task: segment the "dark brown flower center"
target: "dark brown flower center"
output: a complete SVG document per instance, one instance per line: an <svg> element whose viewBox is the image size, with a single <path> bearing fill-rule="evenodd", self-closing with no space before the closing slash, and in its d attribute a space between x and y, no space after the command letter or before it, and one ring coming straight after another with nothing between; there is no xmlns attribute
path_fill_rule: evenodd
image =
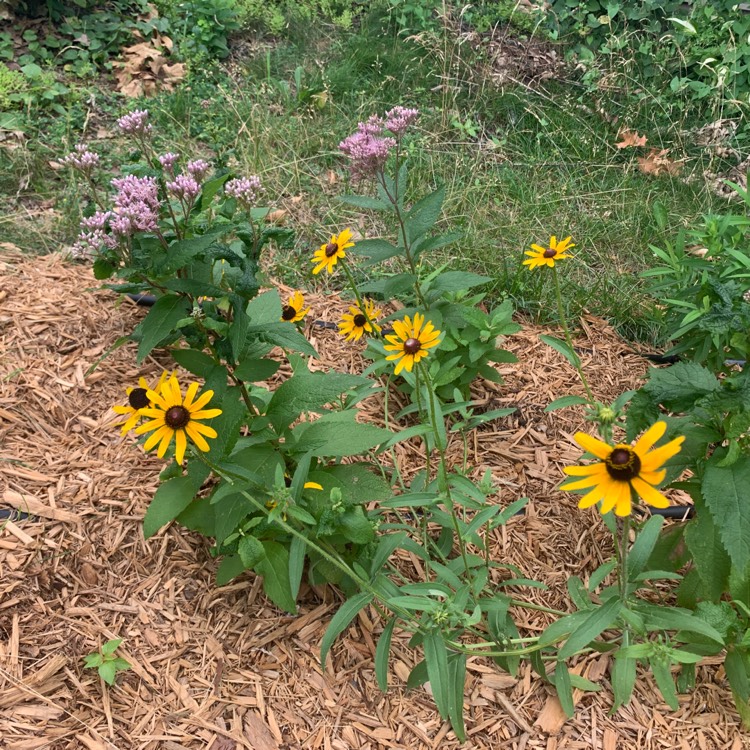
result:
<svg viewBox="0 0 750 750"><path fill-rule="evenodd" d="M292 321L297 314L297 310L291 305L287 305L283 307L282 314L282 319L286 321Z"/></svg>
<svg viewBox="0 0 750 750"><path fill-rule="evenodd" d="M364 327L367 322L366 317L361 313L353 316L353 322L356 327Z"/></svg>
<svg viewBox="0 0 750 750"><path fill-rule="evenodd" d="M172 429L176 430L185 428L190 420L190 412L183 406L173 406L165 412L164 418L166 425Z"/></svg>
<svg viewBox="0 0 750 750"><path fill-rule="evenodd" d="M337 243L328 243L325 247L325 253L326 257L331 257L337 253L339 247Z"/></svg>
<svg viewBox="0 0 750 750"><path fill-rule="evenodd" d="M405 341L403 346L405 353L412 355L416 354L421 348L421 342L416 338L410 338Z"/></svg>
<svg viewBox="0 0 750 750"><path fill-rule="evenodd" d="M556 256L557 252L556 250L551 248L548 248L544 251L543 256L545 258L553 258Z"/></svg>
<svg viewBox="0 0 750 750"><path fill-rule="evenodd" d="M130 406L135 409L140 409L148 407L151 404L148 398L146 389L140 387L132 389L128 397Z"/></svg>
<svg viewBox="0 0 750 750"><path fill-rule="evenodd" d="M640 459L633 449L628 446L617 446L605 460L605 464L607 471L612 478L619 481L628 481L639 475L641 468L641 463Z"/></svg>

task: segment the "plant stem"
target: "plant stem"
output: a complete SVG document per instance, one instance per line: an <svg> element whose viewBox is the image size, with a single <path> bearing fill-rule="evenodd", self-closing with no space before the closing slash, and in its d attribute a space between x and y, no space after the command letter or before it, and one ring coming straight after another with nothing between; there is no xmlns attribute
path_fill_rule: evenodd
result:
<svg viewBox="0 0 750 750"><path fill-rule="evenodd" d="M619 554L619 567L618 572L619 594L621 603L626 606L628 591L628 578L627 561L629 545L629 537L631 517L628 514L623 520L620 532L621 534Z"/></svg>
<svg viewBox="0 0 750 750"><path fill-rule="evenodd" d="M353 277L346 261L342 258L340 259L340 263L348 279L350 287L354 294L360 311L365 318L371 329L370 334L375 337L380 337L381 335L378 329L369 317L367 310L362 297L360 295Z"/></svg>
<svg viewBox="0 0 750 750"><path fill-rule="evenodd" d="M440 464L438 474L438 480L440 488L445 494L449 511L467 578L471 579L471 569L468 562L465 543L460 530L460 525L447 476L448 472L446 454L446 449L441 440L441 432L438 427L433 386L426 368L421 362L416 365L421 371L427 388L430 419L440 459Z"/></svg>

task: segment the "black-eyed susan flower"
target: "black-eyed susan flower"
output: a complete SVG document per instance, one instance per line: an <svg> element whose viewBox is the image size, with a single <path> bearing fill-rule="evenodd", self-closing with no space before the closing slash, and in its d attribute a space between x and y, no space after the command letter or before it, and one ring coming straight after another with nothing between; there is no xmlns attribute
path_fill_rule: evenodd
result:
<svg viewBox="0 0 750 750"><path fill-rule="evenodd" d="M217 432L212 428L201 423L201 420L214 418L222 413L221 409L204 409L213 396L213 391L208 390L195 400L200 385L196 381L189 386L183 399L180 386L175 375L170 375L157 390L147 390L146 394L153 406L142 409L142 414L152 419L136 429L136 434L154 433L146 439L144 450L152 450L158 443L157 456L163 457L173 438L175 442L175 458L178 463L182 463L187 443L188 436L200 451L208 452L210 448L205 438L217 438Z"/></svg>
<svg viewBox="0 0 750 750"><path fill-rule="evenodd" d="M289 296L287 303L282 309L281 320L294 323L303 320L311 308L304 308L304 295L299 291L295 291Z"/></svg>
<svg viewBox="0 0 750 750"><path fill-rule="evenodd" d="M332 235L330 241L326 244L322 245L314 254L311 262L317 264L313 270L313 275L317 274L324 269L330 274L340 259L346 258L345 249L355 246L351 240L353 232L349 229L345 229L338 235Z"/></svg>
<svg viewBox="0 0 750 750"><path fill-rule="evenodd" d="M370 333L380 333L381 328L375 321L381 314L381 310L375 307L371 300L364 300L364 311L358 306L349 306L349 313L343 315L342 320L338 325L340 335L346 336L346 340L359 340L365 332Z"/></svg>
<svg viewBox="0 0 750 750"><path fill-rule="evenodd" d="M395 371L396 376L404 369L411 372L415 364L428 355L430 348L437 346L441 331L435 330L431 322L425 320L424 315L415 312L413 323L409 316L405 316L404 321L393 321L393 327L394 333L385 337L388 342L384 347L387 351L395 352L386 357L387 360L397 360Z"/></svg>
<svg viewBox="0 0 750 750"><path fill-rule="evenodd" d="M122 426L121 434L124 435L136 426L143 415L142 410L153 405L146 394L150 386L144 377L140 377L138 383L138 387L130 387L126 388L126 394L128 398L128 403L124 405L119 404L112 407L115 413L123 415L127 415L127 419L123 421L115 423L115 426ZM165 371L162 375L156 388L158 390L170 374Z"/></svg>
<svg viewBox="0 0 750 750"><path fill-rule="evenodd" d="M580 478L561 485L561 489L571 490L592 488L579 501L579 508L587 508L601 501L600 511L604 514L614 509L617 516L628 516L631 512L632 490L649 505L658 508L667 507L669 503L666 497L655 488L665 479L666 470L661 468L666 461L678 453L685 438L680 436L657 448L651 450L664 434L667 427L666 422L660 421L650 427L633 446L621 443L612 446L585 433L577 432L574 437L577 443L585 450L601 460L590 465L565 467L565 473Z"/></svg>
<svg viewBox="0 0 750 750"><path fill-rule="evenodd" d="M537 244L531 244L531 250L525 251L525 254L530 257L523 261L523 265L528 265L530 269L543 266L554 267L555 261L572 257L567 251L575 246L571 241L571 237L569 236L558 243L556 236L551 236L549 246L545 248Z"/></svg>

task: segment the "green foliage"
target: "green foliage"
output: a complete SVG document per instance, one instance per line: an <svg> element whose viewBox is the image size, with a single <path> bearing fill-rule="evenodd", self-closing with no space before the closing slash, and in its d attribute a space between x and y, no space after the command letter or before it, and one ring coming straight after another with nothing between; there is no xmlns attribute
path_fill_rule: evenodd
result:
<svg viewBox="0 0 750 750"><path fill-rule="evenodd" d="M552 0L547 18L547 26L553 38L569 42L571 50L592 70L588 80L596 79L603 61L608 61L613 74L625 82L628 75L645 82L653 92L666 91L665 100L704 115L712 109L721 109L722 115L739 113L748 104L750 93L750 44L747 40L750 29L750 16L737 10L737 4L729 0L699 0L685 4L677 0L647 0L637 3L590 0L575 2Z"/></svg>
<svg viewBox="0 0 750 750"><path fill-rule="evenodd" d="M7 110L20 103L22 93L26 90L27 82L24 76L21 72L9 69L6 65L0 63L0 110Z"/></svg>
<svg viewBox="0 0 750 750"><path fill-rule="evenodd" d="M114 639L106 642L97 652L93 652L84 657L84 668L96 668L100 677L110 686L114 685L118 672L125 671L131 669L131 665L123 658L116 656L115 652L122 642L122 639Z"/></svg>
<svg viewBox="0 0 750 750"><path fill-rule="evenodd" d="M702 227L681 231L673 242L662 248L652 246L652 250L659 265L643 273L642 277L650 279L651 292L664 304L663 322L668 338L677 341L669 353L685 355L717 372L728 370L727 360L748 359L750 354L750 303L743 297L750 288L750 247L748 243L748 229L750 221L744 214L723 213L704 217ZM733 187L749 206L748 192L738 186Z"/></svg>
<svg viewBox="0 0 750 750"><path fill-rule="evenodd" d="M207 61L217 59L225 59L229 54L228 40L231 33L240 28L238 3L234 0L186 0L182 2L166 4L166 15L176 36L179 54L183 57L199 61Z"/></svg>

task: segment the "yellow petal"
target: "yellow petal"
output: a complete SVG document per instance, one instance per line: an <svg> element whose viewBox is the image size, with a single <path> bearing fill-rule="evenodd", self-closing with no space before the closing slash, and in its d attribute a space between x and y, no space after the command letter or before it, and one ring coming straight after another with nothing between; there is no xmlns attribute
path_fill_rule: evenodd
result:
<svg viewBox="0 0 750 750"><path fill-rule="evenodd" d="M641 466L644 471L654 471L661 467L665 462L680 452L682 444L686 438L683 435L652 451L641 457Z"/></svg>
<svg viewBox="0 0 750 750"><path fill-rule="evenodd" d="M608 479L605 478L602 483L593 488L590 492L586 494L579 500L578 507L584 509L592 506L601 500L605 493L609 483Z"/></svg>
<svg viewBox="0 0 750 750"><path fill-rule="evenodd" d="M144 449L149 452L153 447L165 437L165 435L169 436L172 432L171 428L164 425L153 433L149 437L144 444Z"/></svg>
<svg viewBox="0 0 750 750"><path fill-rule="evenodd" d="M165 422L162 413L161 418L152 420L141 425L135 430L136 434L141 435L165 426Z"/></svg>
<svg viewBox="0 0 750 750"><path fill-rule="evenodd" d="M198 424L193 422L189 422L185 429L187 434L200 450L207 453L210 449L210 446L197 429ZM212 437L216 437L215 431Z"/></svg>
<svg viewBox="0 0 750 750"><path fill-rule="evenodd" d="M669 502L664 495L639 477L636 477L631 480L633 487L637 493L647 504L657 508L663 508L668 507Z"/></svg>
<svg viewBox="0 0 750 750"><path fill-rule="evenodd" d="M222 409L209 409L207 410L203 410L196 412L191 413L191 421L198 420L207 419L211 419L222 414Z"/></svg>
<svg viewBox="0 0 750 750"><path fill-rule="evenodd" d="M214 390L208 390L201 394L201 395L189 408L189 410L193 416L205 406L210 401L214 394Z"/></svg>
<svg viewBox="0 0 750 750"><path fill-rule="evenodd" d="M602 441L595 438L587 433L577 432L574 436L575 441L585 450L597 457L603 460L607 458L613 450L612 447Z"/></svg>
<svg viewBox="0 0 750 750"><path fill-rule="evenodd" d="M567 474L573 476L587 476L595 474L601 476L607 474L606 466L602 463L597 463L593 464L563 467L563 471Z"/></svg>
<svg viewBox="0 0 750 750"><path fill-rule="evenodd" d="M192 382L189 386L186 393L183 405L189 409L197 393L199 386L199 382Z"/></svg>
<svg viewBox="0 0 750 750"><path fill-rule="evenodd" d="M621 507L629 496L631 491L629 483L611 479L609 482L600 510L602 514L606 514L614 508Z"/></svg>
<svg viewBox="0 0 750 750"><path fill-rule="evenodd" d="M187 443L185 431L181 429L175 432L175 460L180 465L183 461Z"/></svg>
<svg viewBox="0 0 750 750"><path fill-rule="evenodd" d="M318 483L309 481L304 483L303 488L306 489L310 489L323 490L323 486Z"/></svg>
<svg viewBox="0 0 750 750"><path fill-rule="evenodd" d="M640 437L633 447L641 457L647 453L658 441L664 434L667 427L666 422L662 421L657 421Z"/></svg>
<svg viewBox="0 0 750 750"><path fill-rule="evenodd" d="M598 485L602 482L602 477L597 475L593 475L581 479L569 482L560 486L559 489L569 491L584 489Z"/></svg>

